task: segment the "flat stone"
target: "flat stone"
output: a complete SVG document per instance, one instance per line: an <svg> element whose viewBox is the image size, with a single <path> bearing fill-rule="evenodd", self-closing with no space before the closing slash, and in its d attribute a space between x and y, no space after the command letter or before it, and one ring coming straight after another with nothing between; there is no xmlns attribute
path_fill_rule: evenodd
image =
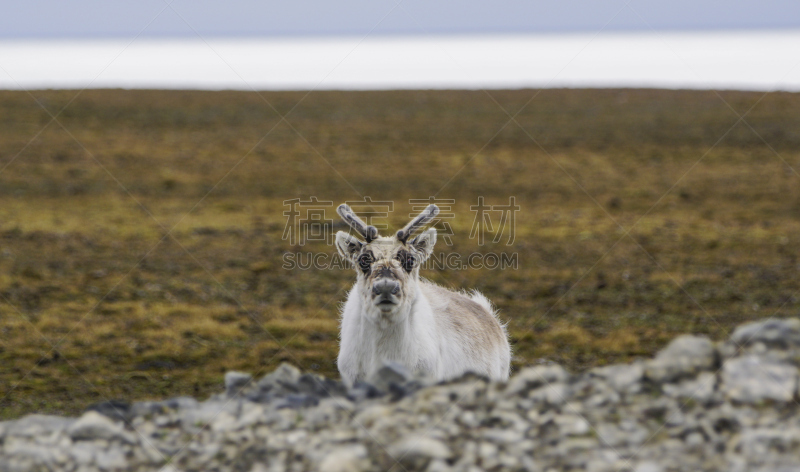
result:
<svg viewBox="0 0 800 472"><path fill-rule="evenodd" d="M109 449L98 451L95 456L96 465L102 470L120 470L126 467L127 464L124 453L117 448L109 448Z"/></svg>
<svg viewBox="0 0 800 472"><path fill-rule="evenodd" d="M107 417L95 411L88 411L73 424L68 429L68 433L73 440L94 440L101 439L110 441L113 440L119 440L126 443L135 443L135 438L132 434L128 433L123 427L115 423Z"/></svg>
<svg viewBox="0 0 800 472"><path fill-rule="evenodd" d="M547 384L528 392L528 397L533 400L545 403L551 405L560 405L567 402L571 397L571 389L566 383L549 383Z"/></svg>
<svg viewBox="0 0 800 472"><path fill-rule="evenodd" d="M771 464L759 468L756 472L800 472L800 466L792 461L785 461L781 463Z"/></svg>
<svg viewBox="0 0 800 472"><path fill-rule="evenodd" d="M544 365L532 367L522 369L519 373L510 378L506 387L506 395L515 395L532 390L537 389L542 386L562 383L568 381L570 377L569 373L559 365Z"/></svg>
<svg viewBox="0 0 800 472"><path fill-rule="evenodd" d="M591 426L587 420L583 416L570 414L564 414L556 417L555 422L559 428L560 434L568 436L582 436L591 433Z"/></svg>
<svg viewBox="0 0 800 472"><path fill-rule="evenodd" d="M718 361L718 354L713 344L708 338L691 335L684 335L675 339L664 349L658 353L654 359L646 362L645 367L645 376L649 379L659 383L670 382L694 376L701 371L714 369Z"/></svg>
<svg viewBox="0 0 800 472"><path fill-rule="evenodd" d="M28 459L35 463L45 465L51 465L54 461L53 446L36 444L28 441L11 441L0 448L0 459L8 456ZM0 462L0 470L6 471L2 468L2 462Z"/></svg>
<svg viewBox="0 0 800 472"><path fill-rule="evenodd" d="M743 431L738 441L737 449L746 457L765 457L776 452L787 452L792 454L796 458L800 452L800 429L795 427L786 429L770 428L758 428Z"/></svg>
<svg viewBox="0 0 800 472"><path fill-rule="evenodd" d="M575 454L597 448L599 445L598 440L594 438L584 437L575 438L571 436L570 438L566 438L560 441L556 448L557 454L567 457Z"/></svg>
<svg viewBox="0 0 800 472"><path fill-rule="evenodd" d="M800 346L800 319L796 318L788 319L772 319L750 323L737 327L731 336L730 341L738 347L746 347L756 343L762 343L769 347L785 349L789 347Z"/></svg>
<svg viewBox="0 0 800 472"><path fill-rule="evenodd" d="M716 387L717 379L715 374L711 372L702 372L696 378L687 380L674 384L664 384L662 387L665 394L674 398L678 398L686 400L690 399L702 403L707 403L713 400Z"/></svg>
<svg viewBox="0 0 800 472"><path fill-rule="evenodd" d="M622 420L619 424L607 423L599 423L594 429L601 444L604 444L612 448L627 447L638 447L646 441L650 436L650 432L645 428L633 421L629 420Z"/></svg>
<svg viewBox="0 0 800 472"><path fill-rule="evenodd" d="M82 466L86 466L94 463L97 450L91 443L85 442L79 442L74 444L73 444L69 451L70 455L77 464Z"/></svg>
<svg viewBox="0 0 800 472"><path fill-rule="evenodd" d="M755 404L765 401L788 402L793 401L797 393L798 381L798 369L794 366L754 355L749 355L732 359L724 363L722 373L722 389L725 396L735 402Z"/></svg>
<svg viewBox="0 0 800 472"><path fill-rule="evenodd" d="M35 414L29 415L18 420L5 423L5 436L19 436L32 437L42 435L46 435L65 430L76 421L72 418L64 418L56 416Z"/></svg>
<svg viewBox="0 0 800 472"><path fill-rule="evenodd" d="M664 468L659 464L655 462L649 461L638 462L634 469L634 472L663 472Z"/></svg>
<svg viewBox="0 0 800 472"><path fill-rule="evenodd" d="M275 408L292 408L292 409L312 407L318 405L319 401L318 397L312 395L298 394L289 394L274 401L272 404Z"/></svg>
<svg viewBox="0 0 800 472"><path fill-rule="evenodd" d="M190 429L207 427L213 424L233 424L237 418L238 404L234 401L208 401L200 404L195 408L181 410L179 417L182 423Z"/></svg>
<svg viewBox="0 0 800 472"><path fill-rule="evenodd" d="M365 460L367 457L367 450L364 446L359 444L354 446L340 447L331 452L324 457L320 463L319 470L333 472L357 472L368 469L369 463Z"/></svg>
<svg viewBox="0 0 800 472"><path fill-rule="evenodd" d="M590 373L604 379L612 388L621 393L638 393L641 389L641 382L644 376L644 365L640 362L629 364L606 366L594 369Z"/></svg>
<svg viewBox="0 0 800 472"><path fill-rule="evenodd" d="M395 460L411 467L420 467L427 463L433 459L447 459L451 457L451 452L447 445L440 440L423 436L413 435L405 438L392 445L388 449L389 455Z"/></svg>
<svg viewBox="0 0 800 472"><path fill-rule="evenodd" d="M452 472L453 470L447 463L446 461L439 459L431 461L427 468L426 467L425 472Z"/></svg>
<svg viewBox="0 0 800 472"><path fill-rule="evenodd" d="M523 433L511 430L497 429L486 429L481 435L483 439L493 443L502 444L512 444L521 441L524 437Z"/></svg>

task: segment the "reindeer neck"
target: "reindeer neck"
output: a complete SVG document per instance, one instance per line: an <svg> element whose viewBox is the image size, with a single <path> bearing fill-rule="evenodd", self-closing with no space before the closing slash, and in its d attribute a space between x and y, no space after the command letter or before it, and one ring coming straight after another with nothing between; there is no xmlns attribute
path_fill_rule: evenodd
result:
<svg viewBox="0 0 800 472"><path fill-rule="evenodd" d="M400 357L405 357L409 351L414 352L413 346L418 342L417 335L418 329L417 325L420 321L417 311L417 306L420 302L420 295L418 288L414 300L409 304L403 307L403 311L400 315L401 321L387 326L379 326L369 323L369 328L375 335L371 337L374 343L372 346L376 352L382 352L390 358L399 360Z"/></svg>

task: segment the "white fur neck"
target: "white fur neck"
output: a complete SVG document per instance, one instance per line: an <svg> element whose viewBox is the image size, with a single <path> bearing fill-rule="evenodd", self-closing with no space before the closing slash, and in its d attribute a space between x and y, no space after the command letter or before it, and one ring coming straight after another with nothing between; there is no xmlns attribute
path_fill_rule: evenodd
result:
<svg viewBox="0 0 800 472"><path fill-rule="evenodd" d="M423 360L431 358L430 346L434 345L432 338L435 334L435 325L430 305L418 286L415 286L414 295L390 313L381 312L374 304L364 301L361 296L362 288L357 281L349 295L342 314L341 347L339 356L340 366L346 366L342 374L348 382L353 383L358 380L363 380L387 361L397 362L408 367L412 370L424 370L428 372L435 368ZM341 362L347 359L358 360L355 362Z"/></svg>

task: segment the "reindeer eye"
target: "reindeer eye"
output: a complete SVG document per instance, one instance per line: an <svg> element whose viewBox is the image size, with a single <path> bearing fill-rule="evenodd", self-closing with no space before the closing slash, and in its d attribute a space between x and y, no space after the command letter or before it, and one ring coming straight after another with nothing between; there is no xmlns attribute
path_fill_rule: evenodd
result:
<svg viewBox="0 0 800 472"><path fill-rule="evenodd" d="M413 256L409 252L402 251L397 254L396 258L401 264L406 271L409 272L413 269L415 260Z"/></svg>
<svg viewBox="0 0 800 472"><path fill-rule="evenodd" d="M359 257L358 262L359 266L363 271L367 272L370 268L370 264L373 262L371 254L363 254Z"/></svg>

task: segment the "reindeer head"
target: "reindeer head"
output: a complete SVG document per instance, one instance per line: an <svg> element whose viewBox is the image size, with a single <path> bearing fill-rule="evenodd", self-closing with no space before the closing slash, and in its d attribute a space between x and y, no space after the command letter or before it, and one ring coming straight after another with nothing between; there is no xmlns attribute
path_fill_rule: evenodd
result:
<svg viewBox="0 0 800 472"><path fill-rule="evenodd" d="M431 228L413 237L411 236L439 213L439 208L432 204L392 237L379 237L376 227L367 225L358 218L348 205L343 204L338 207L337 211L344 220L363 237L365 241L340 230L336 236L336 245L340 254L351 261L355 266L363 304L368 315L374 317L374 321L382 323L398 321L398 314L407 313L416 296L420 265L431 255L436 239L436 230Z"/></svg>

